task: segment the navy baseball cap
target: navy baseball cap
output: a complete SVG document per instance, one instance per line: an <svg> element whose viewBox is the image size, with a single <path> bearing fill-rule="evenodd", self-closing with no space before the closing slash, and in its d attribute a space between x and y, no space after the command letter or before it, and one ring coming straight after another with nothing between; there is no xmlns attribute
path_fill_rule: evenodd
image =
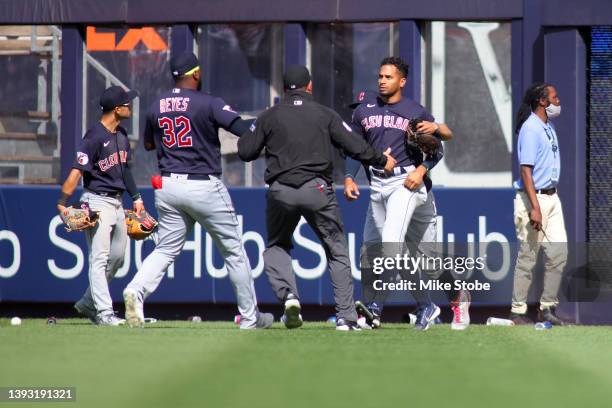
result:
<svg viewBox="0 0 612 408"><path fill-rule="evenodd" d="M355 99L349 106L352 110L358 106L362 103L367 102L375 102L378 96L378 93L374 91L368 90L364 90L360 91Z"/></svg>
<svg viewBox="0 0 612 408"><path fill-rule="evenodd" d="M311 80L310 74L308 70L305 66L299 65L293 65L288 67L283 76L284 88L289 90L302 88L307 86Z"/></svg>
<svg viewBox="0 0 612 408"><path fill-rule="evenodd" d="M122 87L118 86L111 86L105 90L102 94L100 98L100 105L103 111L108 111L113 109L118 106L129 104L134 98L138 96L137 91L131 90L125 91Z"/></svg>
<svg viewBox="0 0 612 408"><path fill-rule="evenodd" d="M190 75L200 69L198 58L191 52L185 52L178 54L171 57L170 64L171 72L174 77L178 77L186 75Z"/></svg>

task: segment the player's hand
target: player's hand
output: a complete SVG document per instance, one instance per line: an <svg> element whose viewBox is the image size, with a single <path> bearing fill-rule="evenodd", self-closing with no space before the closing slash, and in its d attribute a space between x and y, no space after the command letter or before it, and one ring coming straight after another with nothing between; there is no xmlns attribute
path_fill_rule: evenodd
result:
<svg viewBox="0 0 612 408"><path fill-rule="evenodd" d="M59 214L63 214L66 209L66 207L60 204L57 204L57 209L59 213Z"/></svg>
<svg viewBox="0 0 612 408"><path fill-rule="evenodd" d="M133 208L135 213L140 217L142 211L145 210L144 204L142 199L138 199L133 202Z"/></svg>
<svg viewBox="0 0 612 408"><path fill-rule="evenodd" d="M352 178L348 177L344 179L344 194L345 198L349 201L353 201L357 199L358 198L360 193L359 190L358 186L354 181Z"/></svg>
<svg viewBox="0 0 612 408"><path fill-rule="evenodd" d="M397 163L395 159L391 156L390 151L391 153L391 148L389 147L382 153L387 157L387 161L384 168L385 172L390 173L394 172L393 171L394 166L395 167Z"/></svg>
<svg viewBox="0 0 612 408"><path fill-rule="evenodd" d="M413 191L417 190L422 183L423 183L424 173L420 171L419 167L417 169L409 174L404 181L403 185L408 189L412 191Z"/></svg>
<svg viewBox="0 0 612 408"><path fill-rule="evenodd" d="M529 213L530 223L533 228L537 231L540 231L542 228L542 216L540 208L532 208Z"/></svg>
<svg viewBox="0 0 612 408"><path fill-rule="evenodd" d="M439 129L439 125L433 122L423 121L422 121L418 123L416 128L418 133L428 134L432 135Z"/></svg>

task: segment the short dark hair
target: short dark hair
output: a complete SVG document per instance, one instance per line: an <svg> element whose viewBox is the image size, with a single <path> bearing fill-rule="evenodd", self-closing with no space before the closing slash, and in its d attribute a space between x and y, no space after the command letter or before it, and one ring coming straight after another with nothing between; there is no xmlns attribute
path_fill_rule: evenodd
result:
<svg viewBox="0 0 612 408"><path fill-rule="evenodd" d="M407 78L409 71L409 66L402 58L395 56L391 56L383 59L380 64L381 67L385 65L391 65L395 66L400 73L401 73L404 78Z"/></svg>

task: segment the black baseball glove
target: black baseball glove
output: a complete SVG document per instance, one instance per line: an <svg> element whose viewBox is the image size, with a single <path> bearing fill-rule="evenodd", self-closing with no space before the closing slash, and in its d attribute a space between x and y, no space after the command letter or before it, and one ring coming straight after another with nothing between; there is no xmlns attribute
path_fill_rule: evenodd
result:
<svg viewBox="0 0 612 408"><path fill-rule="evenodd" d="M414 145L418 146L421 151L427 155L436 155L441 146L441 140L436 136L428 134L420 133L417 130L417 125L423 120L419 119L410 119L408 127L406 131L407 141Z"/></svg>

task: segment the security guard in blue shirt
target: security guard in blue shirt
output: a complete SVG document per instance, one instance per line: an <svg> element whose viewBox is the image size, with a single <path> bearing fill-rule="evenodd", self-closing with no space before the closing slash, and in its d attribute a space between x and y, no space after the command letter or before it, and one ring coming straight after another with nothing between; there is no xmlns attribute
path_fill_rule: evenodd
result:
<svg viewBox="0 0 612 408"><path fill-rule="evenodd" d="M562 110L555 86L543 83L535 83L528 88L524 96L517 120L518 142L518 157L520 168L520 178L513 184L517 191L514 203L514 217L517 237L520 247L515 269L511 319L517 324L531 323L527 317L527 297L532 281L532 275L540 248L544 251L546 259L543 291L540 298L539 321L548 321L555 325L561 325L565 323L556 313L556 308L559 303L558 296L563 271L567 258L567 238L561 202L557 193L557 187L561 172L560 154L558 140L554 125L550 120L558 116Z"/></svg>

